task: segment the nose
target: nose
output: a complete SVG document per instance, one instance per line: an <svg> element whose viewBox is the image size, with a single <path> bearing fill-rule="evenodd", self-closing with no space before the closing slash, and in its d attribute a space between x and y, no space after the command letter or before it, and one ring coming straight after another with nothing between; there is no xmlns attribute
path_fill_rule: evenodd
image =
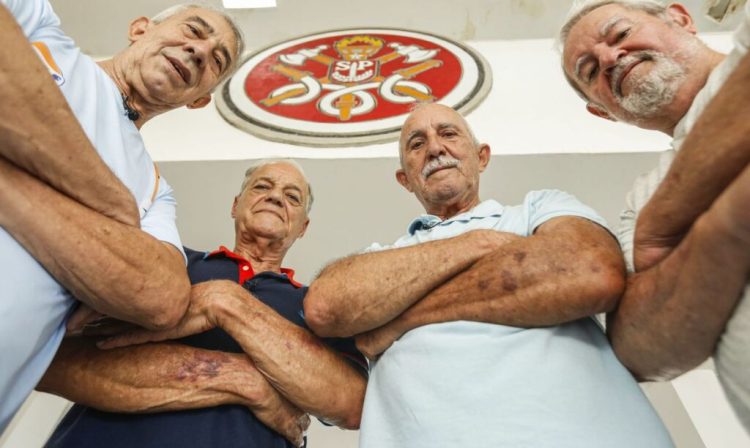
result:
<svg viewBox="0 0 750 448"><path fill-rule="evenodd" d="M618 46L612 46L605 42L601 42L594 48L594 55L598 60L600 67L604 74L609 75L617 64L620 58L621 58L627 54L625 50Z"/></svg>
<svg viewBox="0 0 750 448"><path fill-rule="evenodd" d="M210 52L209 45L206 40L195 40L186 44L185 49L190 55L190 59L195 63L197 67L202 68L205 64L208 59L208 56Z"/></svg>
<svg viewBox="0 0 750 448"><path fill-rule="evenodd" d="M446 154L446 150L444 146L440 140L439 136L435 133L435 134L428 136L427 145L427 152L430 158L434 158L438 157L442 155Z"/></svg>
<svg viewBox="0 0 750 448"><path fill-rule="evenodd" d="M266 201L271 202L276 205L280 207L283 205L282 201L283 193L280 189L276 188L271 188L267 193L266 197Z"/></svg>

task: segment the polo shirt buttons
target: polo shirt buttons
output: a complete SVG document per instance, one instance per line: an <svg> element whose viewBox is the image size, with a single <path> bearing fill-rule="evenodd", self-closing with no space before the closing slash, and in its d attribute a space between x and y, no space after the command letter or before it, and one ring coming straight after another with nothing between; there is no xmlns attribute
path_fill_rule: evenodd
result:
<svg viewBox="0 0 750 448"><path fill-rule="evenodd" d="M250 269L249 266L245 265L243 267L242 265L242 270L244 271L248 271Z"/></svg>

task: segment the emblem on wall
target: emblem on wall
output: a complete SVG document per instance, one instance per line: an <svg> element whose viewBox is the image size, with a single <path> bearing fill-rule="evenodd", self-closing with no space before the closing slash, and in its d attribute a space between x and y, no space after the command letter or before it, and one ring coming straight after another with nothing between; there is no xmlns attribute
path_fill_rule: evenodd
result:
<svg viewBox="0 0 750 448"><path fill-rule="evenodd" d="M334 31L303 37L267 48L249 57L232 77L223 84L217 103L218 110L226 120L244 130L269 140L313 146L352 146L392 140L396 138L405 117L417 102L440 102L465 113L477 106L490 90L492 77L489 66L480 55L462 44L429 34L390 29L371 28Z"/></svg>

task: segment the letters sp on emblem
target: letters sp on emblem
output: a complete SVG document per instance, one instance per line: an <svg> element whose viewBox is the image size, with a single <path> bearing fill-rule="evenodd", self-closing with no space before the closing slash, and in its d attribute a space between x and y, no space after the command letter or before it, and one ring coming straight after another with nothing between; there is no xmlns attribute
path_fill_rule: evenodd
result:
<svg viewBox="0 0 750 448"><path fill-rule="evenodd" d="M492 78L489 66L478 53L466 46L435 35L402 30L372 28L333 31L299 38L261 50L247 58L235 74L222 86L217 105L223 117L240 128L265 139L309 146L353 146L395 140L405 117L416 104L422 102L439 102L466 113L478 105L490 91Z"/></svg>

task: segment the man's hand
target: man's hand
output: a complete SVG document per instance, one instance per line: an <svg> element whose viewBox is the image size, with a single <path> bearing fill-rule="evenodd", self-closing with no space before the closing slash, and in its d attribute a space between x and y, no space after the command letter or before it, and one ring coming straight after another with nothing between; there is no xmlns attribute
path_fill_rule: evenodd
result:
<svg viewBox="0 0 750 448"><path fill-rule="evenodd" d="M261 383L263 387L256 391L256 397L252 400L252 404L248 406L255 416L263 423L280 434L296 446L299 447L303 445L306 432L310 424L310 419L308 415L283 397L267 381Z"/></svg>
<svg viewBox="0 0 750 448"><path fill-rule="evenodd" d="M84 328L89 325L106 317L105 315L93 309L87 305L79 302L79 306L78 307L68 320L66 324L66 336L76 336L82 334Z"/></svg>
<svg viewBox="0 0 750 448"><path fill-rule="evenodd" d="M653 240L648 241L644 237L639 238L639 233L636 228L636 232L633 249L633 261L636 272L642 272L656 265L666 258L677 246L681 240L669 241L663 241L657 242Z"/></svg>
<svg viewBox="0 0 750 448"><path fill-rule="evenodd" d="M405 333L398 329L399 318L397 318L383 326L355 336L356 348L370 360L375 360L393 344L397 340Z"/></svg>
<svg viewBox="0 0 750 448"><path fill-rule="evenodd" d="M215 280L192 285L189 308L177 325L170 329L158 331L152 331L144 329L135 329L100 341L97 345L102 349L107 349L180 338L204 332L214 328L218 325L214 310L214 306L222 297L232 293L241 286L233 282L224 280Z"/></svg>

